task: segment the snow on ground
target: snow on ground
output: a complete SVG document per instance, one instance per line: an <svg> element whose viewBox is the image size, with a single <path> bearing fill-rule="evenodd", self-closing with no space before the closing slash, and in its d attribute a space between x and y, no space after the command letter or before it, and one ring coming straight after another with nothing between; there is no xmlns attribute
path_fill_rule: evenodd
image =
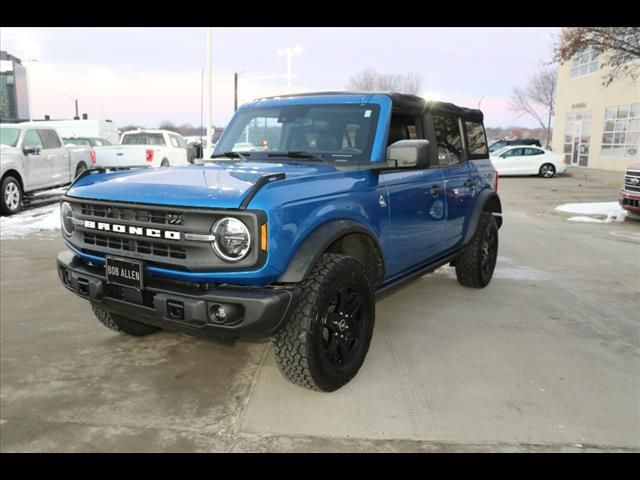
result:
<svg viewBox="0 0 640 480"><path fill-rule="evenodd" d="M568 218L569 221L583 222L588 223L602 223L623 222L627 216L628 212L622 208L618 202L595 202L593 203L575 203L559 205L554 209L563 212L578 214L583 214L580 216L576 216Z"/></svg>
<svg viewBox="0 0 640 480"><path fill-rule="evenodd" d="M10 216L6 216L0 217L0 239L17 239L22 238L33 233L41 232L54 233L60 230L60 209L59 204L56 204L30 210Z"/></svg>

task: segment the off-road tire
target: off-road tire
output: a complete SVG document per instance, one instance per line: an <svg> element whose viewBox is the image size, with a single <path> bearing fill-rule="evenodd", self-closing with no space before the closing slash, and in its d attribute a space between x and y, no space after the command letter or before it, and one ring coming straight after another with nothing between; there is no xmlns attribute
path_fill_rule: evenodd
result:
<svg viewBox="0 0 640 480"><path fill-rule="evenodd" d="M126 334L134 336L143 336L151 334L157 331L158 329L126 318L108 311L96 304L92 303L92 308L98 321L108 328L120 334Z"/></svg>
<svg viewBox="0 0 640 480"><path fill-rule="evenodd" d="M355 258L337 254L324 254L313 268L308 279L301 284L301 294L287 325L272 338L277 366L284 377L295 384L308 389L329 392L334 391L346 384L355 376L363 363L369 348L375 320L375 298L373 288L367 276L365 265ZM348 300L361 299L358 313L353 315L358 320L348 320L347 331L338 330L330 318L337 319L342 292L349 292L345 296ZM347 360L343 365L334 361L336 355L343 356L341 347L334 347L333 352L334 360L330 359L331 341L339 342L340 334L351 335L356 339L352 349L345 355ZM333 328L339 333L330 333L329 328ZM332 323L333 327L329 327L327 323ZM334 304L336 297L340 300Z"/></svg>
<svg viewBox="0 0 640 480"><path fill-rule="evenodd" d="M498 230L496 221L494 217L491 213L483 212L481 216L475 233L471 241L464 248L455 260L455 268L457 278L460 284L466 287L477 288L483 288L488 285L493 275L497 258L498 244ZM495 238L495 245L489 245L487 249L491 251L485 253L485 242L490 242ZM486 253L490 254L490 257L485 259ZM483 263L484 260L489 263Z"/></svg>
<svg viewBox="0 0 640 480"><path fill-rule="evenodd" d="M0 185L0 212L5 215L9 215L17 213L21 210L23 203L23 191L19 181L13 175L7 175L2 181ZM10 190L9 194L11 198L8 203L6 197L8 188ZM17 205L15 202L15 195L17 195Z"/></svg>

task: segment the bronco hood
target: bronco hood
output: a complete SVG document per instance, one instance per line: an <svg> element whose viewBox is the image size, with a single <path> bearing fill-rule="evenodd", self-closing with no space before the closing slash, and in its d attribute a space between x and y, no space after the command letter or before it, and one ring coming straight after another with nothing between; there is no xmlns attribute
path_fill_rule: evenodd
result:
<svg viewBox="0 0 640 480"><path fill-rule="evenodd" d="M305 176L314 176L335 171L331 165L314 164L226 161L196 166L120 171L109 173L88 175L78 180L67 192L67 196L97 200L175 206L215 208L238 208L249 191L262 176L272 174L283 173L289 178Z"/></svg>

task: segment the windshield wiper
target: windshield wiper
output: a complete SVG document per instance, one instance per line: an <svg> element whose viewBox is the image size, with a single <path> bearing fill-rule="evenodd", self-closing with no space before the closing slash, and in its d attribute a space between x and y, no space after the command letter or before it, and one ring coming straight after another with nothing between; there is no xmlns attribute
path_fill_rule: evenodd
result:
<svg viewBox="0 0 640 480"><path fill-rule="evenodd" d="M247 153L243 154L239 152L233 151L228 151L230 152L226 152L219 154L212 155L210 158L212 159L225 157L230 158L239 158L244 161L250 160L246 157L251 153Z"/></svg>
<svg viewBox="0 0 640 480"><path fill-rule="evenodd" d="M313 154L309 152L303 151L287 151L283 152L272 152L268 154L268 157L274 157L283 156L293 158L303 158L310 159L321 162L326 163L328 162L319 156Z"/></svg>

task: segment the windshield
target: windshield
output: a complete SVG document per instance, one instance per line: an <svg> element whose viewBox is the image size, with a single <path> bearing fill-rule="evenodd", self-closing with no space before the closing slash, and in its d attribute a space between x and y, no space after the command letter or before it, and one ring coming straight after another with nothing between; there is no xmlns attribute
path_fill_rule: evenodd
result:
<svg viewBox="0 0 640 480"><path fill-rule="evenodd" d="M339 162L350 162L369 161L370 152L379 111L378 105L346 105L307 105L285 106L277 108L260 108L241 110L234 116L217 145L214 153L218 155L227 152L237 152L250 153L250 160L263 160L274 157L274 153L299 152L307 152L327 160ZM296 161L302 161L299 156Z"/></svg>
<svg viewBox="0 0 640 480"><path fill-rule="evenodd" d="M19 136L19 129L15 128L0 128L0 144L13 147L16 147Z"/></svg>
<svg viewBox="0 0 640 480"><path fill-rule="evenodd" d="M506 142L502 141L497 141L492 144L489 149L490 153L494 153L502 149L506 146Z"/></svg>

